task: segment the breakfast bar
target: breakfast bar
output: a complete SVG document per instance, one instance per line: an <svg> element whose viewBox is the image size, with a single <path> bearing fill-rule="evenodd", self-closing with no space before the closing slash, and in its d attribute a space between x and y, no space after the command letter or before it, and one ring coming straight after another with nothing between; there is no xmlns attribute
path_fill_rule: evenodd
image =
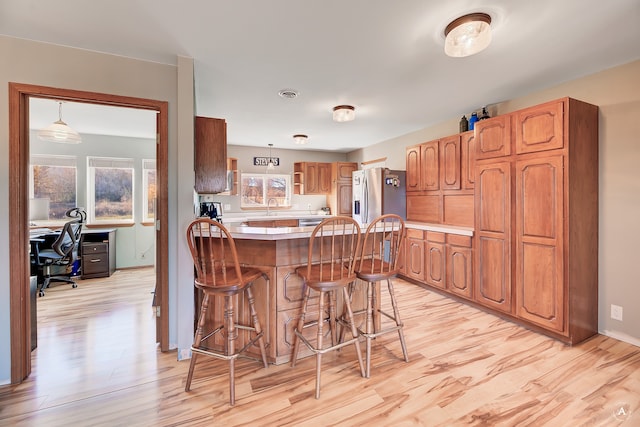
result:
<svg viewBox="0 0 640 427"><path fill-rule="evenodd" d="M289 362L293 343L293 329L299 316L302 299L303 284L301 278L295 273L295 269L307 263L309 239L314 226L294 227L254 227L242 225L226 225L235 241L240 264L247 266L259 268L266 276L255 281L253 286L258 314L265 336L265 344L267 348L267 358L270 363L280 364ZM354 312L366 306L364 284L357 284L352 303ZM213 309L208 313L210 323L214 321L213 316L219 319L223 310L222 301L215 300ZM238 315L241 320L249 320L249 309L239 302ZM239 345L243 345L248 339L241 330L239 338ZM448 227L447 232L469 233L466 229L455 230L454 227ZM259 355L258 347L248 350L251 354ZM306 348L301 348L301 356L310 355ZM420 229L429 228L424 224L419 224ZM342 303L337 301L339 311ZM196 308L201 305L196 300ZM442 227L434 224L435 228Z"/></svg>

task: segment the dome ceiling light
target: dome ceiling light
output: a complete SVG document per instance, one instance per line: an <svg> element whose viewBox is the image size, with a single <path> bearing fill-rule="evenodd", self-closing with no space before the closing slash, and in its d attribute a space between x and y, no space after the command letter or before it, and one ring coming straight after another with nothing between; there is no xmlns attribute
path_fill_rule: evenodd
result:
<svg viewBox="0 0 640 427"><path fill-rule="evenodd" d="M445 36L445 52L448 56L455 57L465 57L473 55L483 50L488 47L491 41L491 16L485 13L472 13L458 18L448 24L444 32Z"/></svg>
<svg viewBox="0 0 640 427"><path fill-rule="evenodd" d="M340 105L333 108L333 120L337 122L344 122L351 121L355 119L355 107L348 105Z"/></svg>
<svg viewBox="0 0 640 427"><path fill-rule="evenodd" d="M308 141L308 136L304 134L295 134L294 136L293 134L294 143L298 145L303 145L307 143Z"/></svg>

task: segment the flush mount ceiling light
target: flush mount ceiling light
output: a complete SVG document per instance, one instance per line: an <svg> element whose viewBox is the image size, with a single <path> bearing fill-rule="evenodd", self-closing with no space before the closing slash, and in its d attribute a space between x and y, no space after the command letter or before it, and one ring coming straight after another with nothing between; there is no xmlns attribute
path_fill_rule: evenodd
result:
<svg viewBox="0 0 640 427"><path fill-rule="evenodd" d="M59 102L59 119L47 127L38 131L37 135L42 141L70 144L78 144L82 142L80 135L63 121L62 120L62 101Z"/></svg>
<svg viewBox="0 0 640 427"><path fill-rule="evenodd" d="M355 119L355 107L348 105L340 105L333 108L333 120L337 122L344 122L351 121Z"/></svg>
<svg viewBox="0 0 640 427"><path fill-rule="evenodd" d="M446 28L444 32L445 36L445 52L448 56L455 57L466 57L477 53L485 49L491 43L491 18L488 14L482 13L472 13L458 18L451 22Z"/></svg>
<svg viewBox="0 0 640 427"><path fill-rule="evenodd" d="M295 134L294 136L293 134L294 143L298 145L303 145L307 143L308 141L308 136L304 134Z"/></svg>

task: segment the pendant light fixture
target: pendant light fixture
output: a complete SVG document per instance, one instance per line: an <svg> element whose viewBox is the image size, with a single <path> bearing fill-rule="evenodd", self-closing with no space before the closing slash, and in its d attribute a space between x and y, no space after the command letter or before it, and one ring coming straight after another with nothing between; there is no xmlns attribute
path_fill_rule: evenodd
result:
<svg viewBox="0 0 640 427"><path fill-rule="evenodd" d="M465 57L473 55L483 50L488 47L491 41L491 16L485 13L472 13L458 18L448 24L444 31L445 39L445 52L448 56L455 57Z"/></svg>
<svg viewBox="0 0 640 427"><path fill-rule="evenodd" d="M67 125L62 119L62 101L59 101L59 119L47 127L37 132L38 138L44 141L68 144L78 144L82 142L82 140L78 132L77 132Z"/></svg>
<svg viewBox="0 0 640 427"><path fill-rule="evenodd" d="M267 166L267 170L270 171L275 169L275 165L273 161L272 154L272 148L273 144L271 143L269 143L269 157Z"/></svg>
<svg viewBox="0 0 640 427"><path fill-rule="evenodd" d="M337 122L344 122L351 121L355 119L355 108L350 105L339 105L333 108L333 120Z"/></svg>

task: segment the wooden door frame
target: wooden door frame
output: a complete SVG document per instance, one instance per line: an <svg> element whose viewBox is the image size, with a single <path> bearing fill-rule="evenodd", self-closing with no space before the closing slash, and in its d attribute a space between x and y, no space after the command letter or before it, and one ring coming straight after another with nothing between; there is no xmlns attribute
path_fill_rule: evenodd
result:
<svg viewBox="0 0 640 427"><path fill-rule="evenodd" d="M31 372L30 295L29 281L30 269L28 250L29 245L28 222L29 114L29 97L48 98L67 101L152 110L157 112L156 128L157 132L156 163L157 176L156 231L156 303L159 309L156 335L159 339L161 351L169 351L168 326L168 177L168 102L148 99L25 84L9 82L9 234L10 306L11 384L21 383Z"/></svg>

